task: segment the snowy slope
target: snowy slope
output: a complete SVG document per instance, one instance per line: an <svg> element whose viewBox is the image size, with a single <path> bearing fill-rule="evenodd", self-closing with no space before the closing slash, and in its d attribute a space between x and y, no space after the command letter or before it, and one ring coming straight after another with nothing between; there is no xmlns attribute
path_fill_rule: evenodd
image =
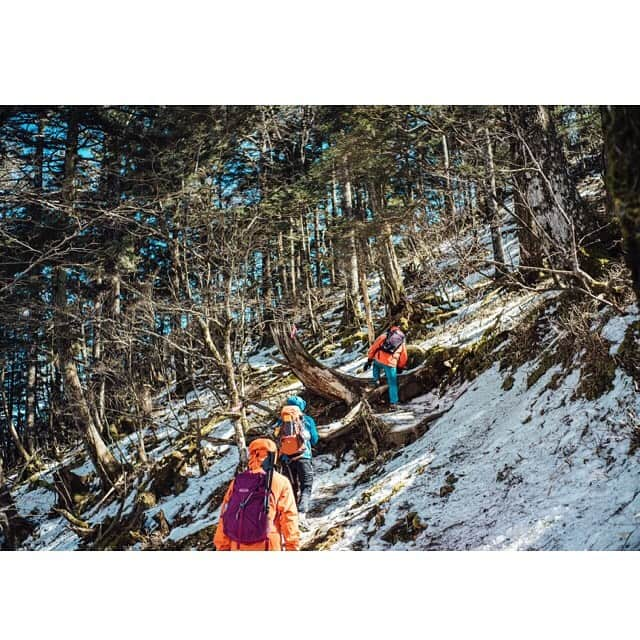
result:
<svg viewBox="0 0 640 640"><path fill-rule="evenodd" d="M342 536L329 548L406 549L612 549L640 548L640 468L637 457L628 455L630 433L625 414L628 407L640 412L640 402L630 379L618 373L613 391L595 402L568 402L578 375L572 373L561 390L540 392L553 373L552 369L529 390L525 390L526 367L517 372L514 385L508 392L501 389L503 376L495 366L477 378L470 390L460 398L451 411L434 423L423 437L401 450L395 458L385 464L370 481L358 486L349 485L348 460L335 470L320 472L315 497L320 506L314 525L322 531L343 526ZM386 532L410 513L416 513L426 528L410 541L393 543L382 540ZM456 476L451 493L440 495L450 474ZM322 500L341 481L347 485L329 500ZM385 524L376 523L371 514L377 505ZM329 459L317 460L320 470L329 466ZM420 403L418 398L409 407Z"/></svg>
<svg viewBox="0 0 640 640"><path fill-rule="evenodd" d="M346 460L337 468L332 468L330 455L316 459L319 473L316 487L315 532L306 539L311 548L351 549L640 549L640 466L637 453L630 456L630 440L640 412L640 399L633 380L618 368L611 391L593 401L572 398L579 379L579 367L568 374L558 389L545 389L559 367L552 367L528 389L527 378L538 362L534 359L516 371L510 389L502 389L506 373L501 373L497 364L476 378L450 411L433 423L427 433L368 474L362 465L353 471L352 460ZM531 295L504 296L477 314L470 308L422 346L468 344L496 323L507 328L534 303ZM431 410L438 399L429 394L413 400L400 411L380 417L403 428L416 423ZM616 353L629 325L640 318L634 305L625 316L614 316L600 332L611 344L610 353ZM353 482L361 474L372 476L358 485Z"/></svg>
<svg viewBox="0 0 640 640"><path fill-rule="evenodd" d="M503 390L504 373L495 365L470 382L448 412L431 424L429 430L410 445L386 453L372 464L358 463L350 450L338 462L333 454L316 455L311 530L302 537L306 549L640 549L640 454L628 454L634 423L630 416L640 415L640 401L632 379L619 369L611 391L593 401L571 399L580 374L576 367L555 390L545 388L558 369L552 367L528 389L527 377L536 366L535 359L513 372L513 385ZM168 525L159 548L211 548L210 538L198 539L197 533L209 534L218 517L220 493L232 478L239 458L234 447L203 443L211 455L208 472L201 476L196 464L186 467L186 488L180 494L163 497L144 513L144 533L158 532L160 511ZM555 293L493 291L475 300L458 299L456 313L421 342L421 347L473 345L489 330L514 328L536 304L552 305ZM67 521L51 511L57 497L43 485L34 489L23 483L12 492L19 512L38 524L34 535L23 545L29 549L73 549L81 547L81 538L71 530ZM156 419L157 446L148 453L156 461L171 452L190 421L198 417L205 421L216 407L215 394L203 388L180 402L164 397ZM380 413L379 417L400 430L416 425L444 399L427 392L393 413ZM610 353L615 355L629 325L640 318L634 306L623 316L613 316L600 331L611 344ZM364 344L335 350L324 362L355 374L365 361ZM118 512L121 503L107 500L81 516L93 526ZM278 368L274 351L266 349L248 359L252 369L266 375ZM267 403L275 406L288 393L302 387L298 381L285 383ZM209 435L226 440L234 433L230 420L221 420ZM120 441L117 446L125 454L135 449L135 434ZM335 324L340 318L336 309L324 313L324 323ZM124 514L134 510L134 491L125 496ZM91 471L91 463L83 459L77 462L78 473ZM255 413L249 419L264 424L264 416ZM56 466L41 475L49 483ZM478 284L483 277L469 277Z"/></svg>

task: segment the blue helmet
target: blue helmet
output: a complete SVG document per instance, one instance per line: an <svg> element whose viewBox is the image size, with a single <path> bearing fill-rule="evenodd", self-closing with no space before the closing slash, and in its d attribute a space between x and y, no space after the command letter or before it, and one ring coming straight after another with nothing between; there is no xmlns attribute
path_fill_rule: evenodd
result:
<svg viewBox="0 0 640 640"><path fill-rule="evenodd" d="M304 411L306 407L306 403L304 399L300 397L296 396L292 396L286 399L286 405L291 405L296 406L302 411Z"/></svg>

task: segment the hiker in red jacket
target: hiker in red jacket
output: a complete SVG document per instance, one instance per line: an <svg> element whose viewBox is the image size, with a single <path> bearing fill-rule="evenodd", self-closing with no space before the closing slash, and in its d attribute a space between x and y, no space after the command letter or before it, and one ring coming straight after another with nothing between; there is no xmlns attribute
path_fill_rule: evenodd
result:
<svg viewBox="0 0 640 640"><path fill-rule="evenodd" d="M398 394L397 371L405 368L408 359L405 341L405 334L400 326L392 326L388 331L380 335L369 349L367 362L364 368L365 371L373 364L373 379L379 384L380 372L384 371L389 391L390 408L397 408L399 399ZM406 320L403 325L406 331Z"/></svg>
<svg viewBox="0 0 640 640"><path fill-rule="evenodd" d="M224 523L225 518L246 516L247 527L242 535L256 539L256 516L261 517L265 515L263 509L266 483L261 480L269 475L264 470L265 460L272 454L272 466L277 454L277 446L271 439L259 438L249 444L249 471L244 474L239 474L229 485L220 510L220 518L213 541L217 551L248 551L257 550L280 551L284 548L288 551L295 551L300 549L300 537L296 502L289 479L283 475L271 469L272 476L270 490L268 494L267 532L266 538L252 542L242 542L235 540L230 536L244 538L236 535L238 528L232 521L226 529ZM243 514L240 509L231 514L238 506L238 495L234 495L234 487L237 483L239 491L246 491L241 497L247 506ZM252 475L255 475L256 489L251 488ZM255 491L254 499L250 501L251 490Z"/></svg>

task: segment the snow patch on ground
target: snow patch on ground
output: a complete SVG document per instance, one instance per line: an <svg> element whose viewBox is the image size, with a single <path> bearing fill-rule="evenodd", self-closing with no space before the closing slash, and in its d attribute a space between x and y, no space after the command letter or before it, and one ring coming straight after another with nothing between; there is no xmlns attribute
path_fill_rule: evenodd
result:
<svg viewBox="0 0 640 640"><path fill-rule="evenodd" d="M234 447L229 449L229 455L225 456L210 468L204 476L189 478L187 488L181 493L175 496L169 496L160 500L156 506L146 511L145 515L147 528L152 531L155 527L153 517L162 510L170 526L174 524L178 516L186 523L172 528L169 539L175 542L204 528L217 521L218 509L212 512L210 502L212 493L223 484L228 484L233 477L239 460L236 447Z"/></svg>
<svg viewBox="0 0 640 640"><path fill-rule="evenodd" d="M638 320L638 315L632 312L635 305L627 311L629 311L628 315L622 316L613 316L604 327L601 332L602 337L612 343L609 352L611 356L616 355L623 340L629 326Z"/></svg>
<svg viewBox="0 0 640 640"><path fill-rule="evenodd" d="M313 498L323 504L324 495L337 476L343 478L344 487L312 522L317 529L344 526L343 536L330 548L399 549L624 549L640 548L640 467L636 456L628 456L631 425L626 424L626 409L640 409L640 402L630 379L618 371L612 392L593 402L569 400L580 374L575 370L558 390L542 391L554 372L550 370L530 389L526 389L526 377L531 365L520 368L510 391L502 390L502 375L496 365L475 380L470 390L458 400L451 411L435 422L424 436L402 450L364 485L354 486L345 470L346 461L325 480L321 470ZM383 539L385 532L409 513L416 513L426 527L413 541L392 543ZM376 526L370 512L376 504L383 514L384 525ZM450 473L456 477L452 492L440 495Z"/></svg>
<svg viewBox="0 0 640 640"><path fill-rule="evenodd" d="M278 357L278 351L276 347L272 346L271 347L267 347L261 350L257 353L249 356L247 360L251 368L256 371L269 371L280 364L273 359L274 356Z"/></svg>

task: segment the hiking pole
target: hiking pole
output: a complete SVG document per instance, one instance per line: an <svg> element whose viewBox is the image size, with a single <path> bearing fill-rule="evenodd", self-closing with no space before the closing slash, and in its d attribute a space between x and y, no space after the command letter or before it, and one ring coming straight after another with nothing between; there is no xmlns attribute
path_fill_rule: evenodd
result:
<svg viewBox="0 0 640 640"><path fill-rule="evenodd" d="M267 521L269 516L269 498L271 491L271 486L273 477L275 462L275 452L269 451L261 466L266 473L265 483L264 512ZM265 550L269 551L269 538L267 532L267 537L265 540ZM268 533L268 526L267 531Z"/></svg>
<svg viewBox="0 0 640 640"><path fill-rule="evenodd" d="M290 464L291 462L290 460L286 463L282 463L282 469L284 472L284 474L290 482L294 495L297 505L297 495L296 484L293 471Z"/></svg>
<svg viewBox="0 0 640 640"><path fill-rule="evenodd" d="M302 492L302 488L299 477L298 473L296 473L291 465L292 460L287 467L287 476L290 481L294 495L295 500L297 506L299 503L301 498Z"/></svg>
<svg viewBox="0 0 640 640"><path fill-rule="evenodd" d="M263 462L262 465L263 470L266 472L266 478L264 508L266 513L268 514L268 504L269 496L271 492L271 486L273 477L275 462L275 452L268 452L267 456Z"/></svg>

